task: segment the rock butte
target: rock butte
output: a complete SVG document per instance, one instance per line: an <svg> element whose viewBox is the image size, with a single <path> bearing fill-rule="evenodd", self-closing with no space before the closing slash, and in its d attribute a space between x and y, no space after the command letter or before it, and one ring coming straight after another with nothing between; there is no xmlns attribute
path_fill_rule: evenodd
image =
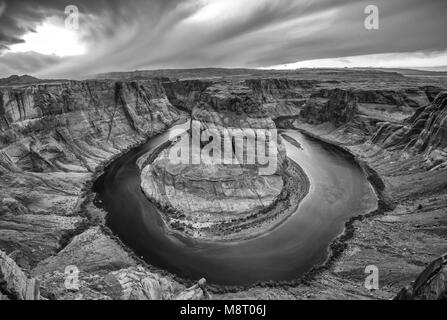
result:
<svg viewBox="0 0 447 320"><path fill-rule="evenodd" d="M333 144L341 145L376 172L372 178L381 201L378 215L350 224L347 236L332 245L334 255L328 265L308 278L305 286L298 283L286 288L257 286L231 293L223 291L215 294L215 298L292 298L296 299L353 298L393 298L400 292L399 299L437 298L445 296L445 259L437 259L447 251L445 239L447 195L446 148L446 79L441 77L406 77L398 73L352 70L308 70L293 72L206 69L202 70L103 74L104 80L74 81L38 81L29 78L0 80L0 246L0 299L19 298L147 299L204 298L209 297L203 285L188 286L177 281L173 276L150 268L129 251L103 224L106 213L92 205L93 196L89 191L91 182L108 162L154 135L165 130L181 117L191 116L203 122L211 122L227 106L234 106L229 114L248 113L255 106L253 118L268 125L273 118L279 128L297 128ZM63 287L65 266L78 263L82 257L81 284L79 292L67 292ZM387 272L381 279L381 289L370 293L363 286L363 268L370 263ZM228 120L237 124L238 115ZM32 290L38 282L40 291ZM203 115L201 110L214 110ZM418 276L434 260L427 271Z"/></svg>
<svg viewBox="0 0 447 320"><path fill-rule="evenodd" d="M195 238L202 238L210 240L229 240L255 236L269 229L271 225L278 224L277 220L286 218L293 210L281 210L280 214L271 209L280 201L294 202L294 209L309 190L308 179L295 163L293 167L300 173L296 175L294 170L289 170L289 164L280 136L278 142L274 144L277 168L269 175L260 175L256 165L243 164L243 159L239 159L239 165L212 164L192 164L171 165L170 149L162 151L153 162L142 168L142 189L148 198L163 208L164 216L171 227ZM206 98L192 109L192 118L199 127L197 130L205 130L211 128L223 136L223 130L232 128L247 129L276 129L274 122L266 115L260 103L238 87L224 86L217 86L208 92ZM247 149L252 145L243 144L243 153L255 155L257 150ZM291 195L290 184L299 185L294 188L293 199L289 199ZM174 147L179 142L174 142L170 148Z"/></svg>

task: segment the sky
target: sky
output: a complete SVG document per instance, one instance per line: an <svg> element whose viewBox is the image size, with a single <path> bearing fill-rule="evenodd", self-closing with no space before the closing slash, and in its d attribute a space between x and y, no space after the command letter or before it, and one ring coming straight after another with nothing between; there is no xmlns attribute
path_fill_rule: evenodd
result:
<svg viewBox="0 0 447 320"><path fill-rule="evenodd" d="M329 67L378 67L447 70L447 37L446 0L199 0L12 0L0 0L0 78L15 74L28 74L45 78L84 78L103 72L140 70L209 67L287 69ZM365 28L365 19L370 19L371 10L365 13L365 8L371 5L378 7L378 29ZM73 19L75 11L66 11L67 6L77 9L77 19Z"/></svg>

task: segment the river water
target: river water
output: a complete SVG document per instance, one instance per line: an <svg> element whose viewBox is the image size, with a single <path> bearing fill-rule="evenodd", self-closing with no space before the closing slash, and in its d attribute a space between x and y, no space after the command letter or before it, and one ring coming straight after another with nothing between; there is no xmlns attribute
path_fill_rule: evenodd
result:
<svg viewBox="0 0 447 320"><path fill-rule="evenodd" d="M265 234L253 239L229 243L198 241L168 231L161 218L157 208L145 197L140 187L140 171L136 164L138 158L168 140L170 131L153 138L143 145L127 153L112 163L95 183L94 189L98 194L97 199L103 200L101 206L108 212L107 225L129 247L150 264L169 271L182 277L195 280L204 277L211 283L225 285L246 285L261 281L286 281L295 279L315 266L323 263L327 257L329 244L343 232L345 223L352 217L367 213L377 208L377 201L373 190L357 163L348 155L337 148L306 136L294 130L284 130L280 132L299 142L301 149L285 141L288 157L299 164L308 176L311 184L309 193L303 200L297 210L282 224Z"/></svg>

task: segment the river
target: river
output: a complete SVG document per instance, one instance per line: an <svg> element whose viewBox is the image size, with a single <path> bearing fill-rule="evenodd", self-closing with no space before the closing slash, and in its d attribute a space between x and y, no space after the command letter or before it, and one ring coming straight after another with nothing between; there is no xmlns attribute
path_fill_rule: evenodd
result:
<svg viewBox="0 0 447 320"><path fill-rule="evenodd" d="M333 240L343 232L345 223L352 217L368 213L377 208L377 200L374 192L358 164L346 153L335 147L304 135L294 130L280 130L281 135L287 135L298 142L302 149L285 141L288 157L300 165L310 179L310 190L296 211L282 224L265 234L249 240L228 243L197 241L169 231L164 224L156 207L145 197L140 187L140 171L136 164L137 159L167 141L171 130L153 138L143 145L131 151L114 161L94 184L94 188L103 208L108 212L107 225L129 247L150 264L185 278L192 279L206 278L208 282L223 285L247 285L260 281L287 281L296 279L315 266L323 263L328 256L328 247Z"/></svg>

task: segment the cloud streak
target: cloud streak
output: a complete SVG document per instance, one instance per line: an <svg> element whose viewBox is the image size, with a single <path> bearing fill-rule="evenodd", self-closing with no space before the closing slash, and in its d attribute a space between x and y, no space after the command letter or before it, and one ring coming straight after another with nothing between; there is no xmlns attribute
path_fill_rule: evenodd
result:
<svg viewBox="0 0 447 320"><path fill-rule="evenodd" d="M65 4L56 0L31 1L0 1L0 8L4 8L0 18L0 49L4 51L0 58L0 75L25 72L44 77L85 77L92 73L154 68L231 67L263 67L319 59L385 54L389 53L426 54L447 50L447 41L444 33L447 28L447 21L444 17L447 7L446 0L375 0L380 10L380 30L374 31L367 30L362 26L365 18L364 9L371 2L360 0L243 0L189 0L71 1ZM77 5L81 14L79 37L87 49L87 54L73 57L44 56L33 53L22 54L8 52L8 47L21 41L24 35L46 20L56 17L63 22L66 4Z"/></svg>

